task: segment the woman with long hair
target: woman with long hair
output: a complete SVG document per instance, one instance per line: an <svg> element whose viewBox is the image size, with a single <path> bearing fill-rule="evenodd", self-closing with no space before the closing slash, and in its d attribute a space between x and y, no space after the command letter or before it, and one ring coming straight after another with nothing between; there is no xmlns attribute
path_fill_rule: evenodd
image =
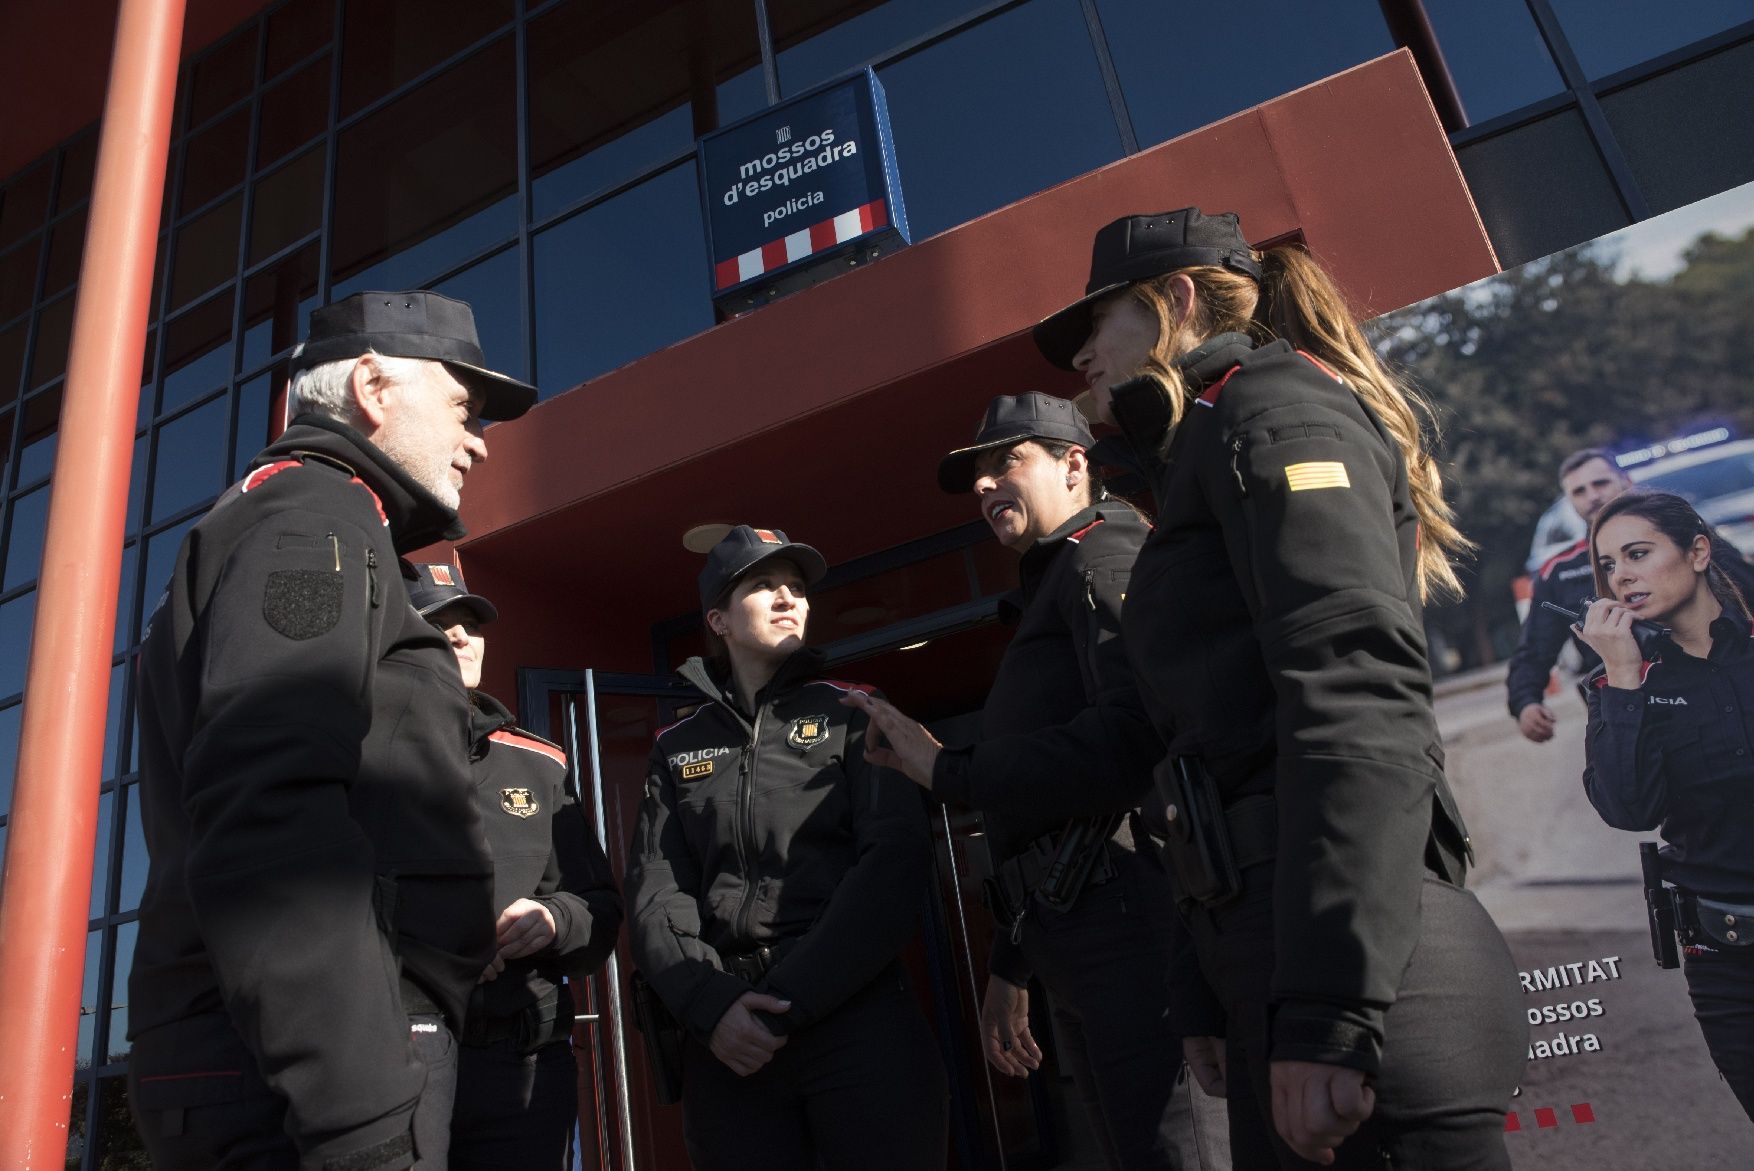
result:
<svg viewBox="0 0 1754 1171"><path fill-rule="evenodd" d="M714 547L700 576L700 604L716 654L688 660L679 673L707 698L688 715L657 733L624 881L633 951L639 969L685 1031L682 1101L685 1141L697 1171L942 1168L946 1155L948 1082L934 1042L898 958L916 930L932 870L922 796L907 780L866 760L866 717L836 700L865 686L822 678L823 657L805 647L810 588L826 571L821 554L775 530L738 526Z"/></svg>
<svg viewBox="0 0 1754 1171"><path fill-rule="evenodd" d="M1038 324L1034 338L1048 360L1085 375L1095 416L1120 428L1134 460L1153 482L1157 514L1132 573L1122 624L1137 678L1171 754L1159 770L1159 792L1170 808L1168 853L1187 932L1173 972L1172 1005L1191 1067L1208 1091L1228 1097L1235 1167L1507 1168L1502 1119L1525 1062L1527 1037L1514 961L1487 913L1461 886L1470 847L1443 774L1420 611L1426 596L1458 591L1449 556L1464 548L1424 436L1430 413L1378 360L1333 281L1300 246L1252 250L1233 215L1186 210L1122 218L1097 232L1087 296Z"/></svg>
<svg viewBox="0 0 1754 1171"><path fill-rule="evenodd" d="M1711 530L1687 501L1670 493L1632 491L1605 505L1593 521L1590 537L1597 593L1578 630L1604 662L1585 684L1590 713L1584 782L1590 801L1608 825L1625 830L1661 829L1663 878L1676 888L1687 985L1708 1050L1746 1112L1754 1119L1754 932L1754 857L1744 828L1754 822L1754 635L1746 599L1716 560ZM1642 641L1634 624L1642 620L1668 632Z"/></svg>

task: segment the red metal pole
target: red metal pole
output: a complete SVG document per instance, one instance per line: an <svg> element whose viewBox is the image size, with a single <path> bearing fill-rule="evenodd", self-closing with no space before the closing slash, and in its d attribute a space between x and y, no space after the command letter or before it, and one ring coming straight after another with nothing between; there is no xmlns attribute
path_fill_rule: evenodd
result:
<svg viewBox="0 0 1754 1171"><path fill-rule="evenodd" d="M0 1108L0 1168L61 1167L66 1147L111 656L134 427L185 0L121 0L71 343L26 684L16 784L0 890Z"/></svg>

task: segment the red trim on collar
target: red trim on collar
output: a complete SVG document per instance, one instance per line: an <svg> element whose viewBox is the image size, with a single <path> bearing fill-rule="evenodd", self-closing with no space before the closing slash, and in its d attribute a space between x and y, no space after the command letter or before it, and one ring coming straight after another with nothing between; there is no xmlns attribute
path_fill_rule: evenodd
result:
<svg viewBox="0 0 1754 1171"><path fill-rule="evenodd" d="M1099 516L1089 524L1068 535L1065 539L1073 543L1077 543L1092 530L1103 523L1105 518Z"/></svg>
<svg viewBox="0 0 1754 1171"><path fill-rule="evenodd" d="M1197 397L1196 403L1203 406L1214 407L1219 395L1225 385L1241 368L1241 362L1230 368L1218 381L1209 387Z"/></svg>
<svg viewBox="0 0 1754 1171"><path fill-rule="evenodd" d="M1297 353L1317 367L1322 372L1334 380L1343 384L1345 383L1345 379L1320 359L1306 350L1298 349Z"/></svg>
<svg viewBox="0 0 1754 1171"><path fill-rule="evenodd" d="M358 485L367 492L370 497L383 525L388 528L388 518L380 498L376 492L369 487L365 482L355 475L350 479L350 483Z"/></svg>
<svg viewBox="0 0 1754 1171"><path fill-rule="evenodd" d="M549 758L565 768L567 763L565 754L560 750L546 743L503 729L498 729L489 734L490 741L538 753Z"/></svg>
<svg viewBox="0 0 1754 1171"><path fill-rule="evenodd" d="M282 460L252 470L243 480L240 485L240 492L248 492L260 486L273 476L286 469L296 467L302 467L302 460Z"/></svg>
<svg viewBox="0 0 1754 1171"><path fill-rule="evenodd" d="M1537 573L1542 580L1546 580L1559 563L1572 557L1587 547L1588 543L1588 536L1579 539L1572 545L1556 553L1541 565Z"/></svg>

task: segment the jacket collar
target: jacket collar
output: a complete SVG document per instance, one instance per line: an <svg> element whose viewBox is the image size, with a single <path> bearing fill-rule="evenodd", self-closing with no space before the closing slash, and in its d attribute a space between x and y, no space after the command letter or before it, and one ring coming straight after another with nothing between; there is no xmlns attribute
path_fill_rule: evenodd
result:
<svg viewBox="0 0 1754 1171"><path fill-rule="evenodd" d="M443 504L357 430L332 418L306 413L295 418L283 434L260 453L253 462L257 466L285 458L308 454L346 467L376 495L385 514L394 546L399 554L443 540L456 541L466 534L456 511Z"/></svg>
<svg viewBox="0 0 1754 1171"><path fill-rule="evenodd" d="M470 692L470 743L478 748L491 733L515 722L513 715L502 703L487 693L477 690Z"/></svg>
<svg viewBox="0 0 1754 1171"><path fill-rule="evenodd" d="M715 661L709 662L698 655L687 660L677 672L683 679L710 697L724 704L729 710L740 715L753 715L742 712L733 693L728 668ZM809 679L820 675L826 660L822 652L814 648L806 647L790 655L757 697L759 703L765 703L793 689Z"/></svg>

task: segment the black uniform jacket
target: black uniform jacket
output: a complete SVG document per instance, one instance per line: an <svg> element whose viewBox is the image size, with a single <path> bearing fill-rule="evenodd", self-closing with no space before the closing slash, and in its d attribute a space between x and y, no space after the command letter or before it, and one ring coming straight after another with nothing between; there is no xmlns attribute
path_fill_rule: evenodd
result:
<svg viewBox="0 0 1754 1171"><path fill-rule="evenodd" d="M411 1160L410 1115L426 1073L413 1057L397 974L403 969L458 1023L479 974L494 955L490 864L468 779L468 704L450 646L409 604L396 550L462 534L456 517L356 432L333 421L304 416L258 457L253 472L226 492L186 537L142 648L139 667L142 811L150 865L130 983L132 1057L146 1110L224 1101L258 1077L288 1100L287 1128L309 1166L406 1167Z"/></svg>
<svg viewBox="0 0 1754 1171"><path fill-rule="evenodd" d="M1020 558L1020 589L1014 597L1015 628L982 711L981 741L971 748L941 750L933 775L933 795L980 808L994 861L1009 859L1038 837L1062 828L1071 817L1123 811L1137 806L1151 788L1151 771L1164 750L1141 700L1120 635L1120 611L1135 558L1149 527L1129 505L1111 501L1079 511L1055 531L1037 540ZM1028 970L1019 951L1003 933L995 941L992 970L1016 984L1027 983Z"/></svg>
<svg viewBox="0 0 1754 1171"><path fill-rule="evenodd" d="M1746 622L1725 616L1711 624L1712 647L1704 660L1670 646L1655 661L1647 662L1642 687L1633 691L1608 686L1605 669L1598 669L1587 687L1590 716L1584 784L1591 803L1609 826L1634 831L1661 828L1666 878L1699 894L1754 902L1754 849L1749 845L1754 816L1754 642Z"/></svg>
<svg viewBox="0 0 1754 1171"><path fill-rule="evenodd" d="M692 658L681 675L712 698L688 716L657 734L626 873L632 948L637 963L671 1011L703 1044L728 1008L753 986L726 971L721 956L777 946L782 955L759 989L792 1002L791 1011L775 1019L776 1031L795 1031L825 1017L891 963L915 931L930 872L930 849L923 795L905 776L867 764L863 751L867 717L837 701L865 685L820 679L821 656L807 649L791 657L758 696L754 715L741 711L725 683Z"/></svg>
<svg viewBox="0 0 1754 1171"><path fill-rule="evenodd" d="M1572 633L1570 620L1541 606L1543 600L1580 614L1587 599L1596 596L1587 536L1553 556L1538 570L1533 583L1531 604L1507 673L1508 708L1514 718L1529 704L1543 702L1551 670L1567 638L1572 638L1581 653L1586 676L1600 665L1600 657ZM1747 597L1754 596L1754 567L1733 547L1719 537L1713 541L1712 559Z"/></svg>
<svg viewBox="0 0 1754 1171"><path fill-rule="evenodd" d="M1184 364L1196 394L1165 453L1156 493L1160 512L1136 562L1123 615L1126 643L1142 690L1171 752L1201 757L1227 803L1257 793L1276 797L1279 841L1274 876L1273 1056L1376 1069L1380 1056L1383 1012L1392 1003L1418 933L1421 884L1428 864L1459 883L1464 838L1443 778L1415 572L1417 522L1399 449L1349 388L1282 341L1251 350L1245 336L1231 334L1209 341ZM1179 998L1196 1003L1202 990L1184 986ZM1441 824L1446 851L1433 846L1434 824ZM1154 436L1133 436L1135 448L1149 450Z"/></svg>
<svg viewBox="0 0 1754 1171"><path fill-rule="evenodd" d="M493 907L497 915L519 898L530 898L546 907L555 920L556 938L538 953L509 960L500 976L477 987L469 1008L469 1021L502 1021L529 1013L542 1022L554 1022L553 1039L571 1033L570 1001L558 988L564 975L582 977L600 966L613 948L622 917L621 902L606 858L577 801L568 793L566 756L559 747L516 726L509 711L489 694L472 692L472 770L475 798L494 863Z"/></svg>

